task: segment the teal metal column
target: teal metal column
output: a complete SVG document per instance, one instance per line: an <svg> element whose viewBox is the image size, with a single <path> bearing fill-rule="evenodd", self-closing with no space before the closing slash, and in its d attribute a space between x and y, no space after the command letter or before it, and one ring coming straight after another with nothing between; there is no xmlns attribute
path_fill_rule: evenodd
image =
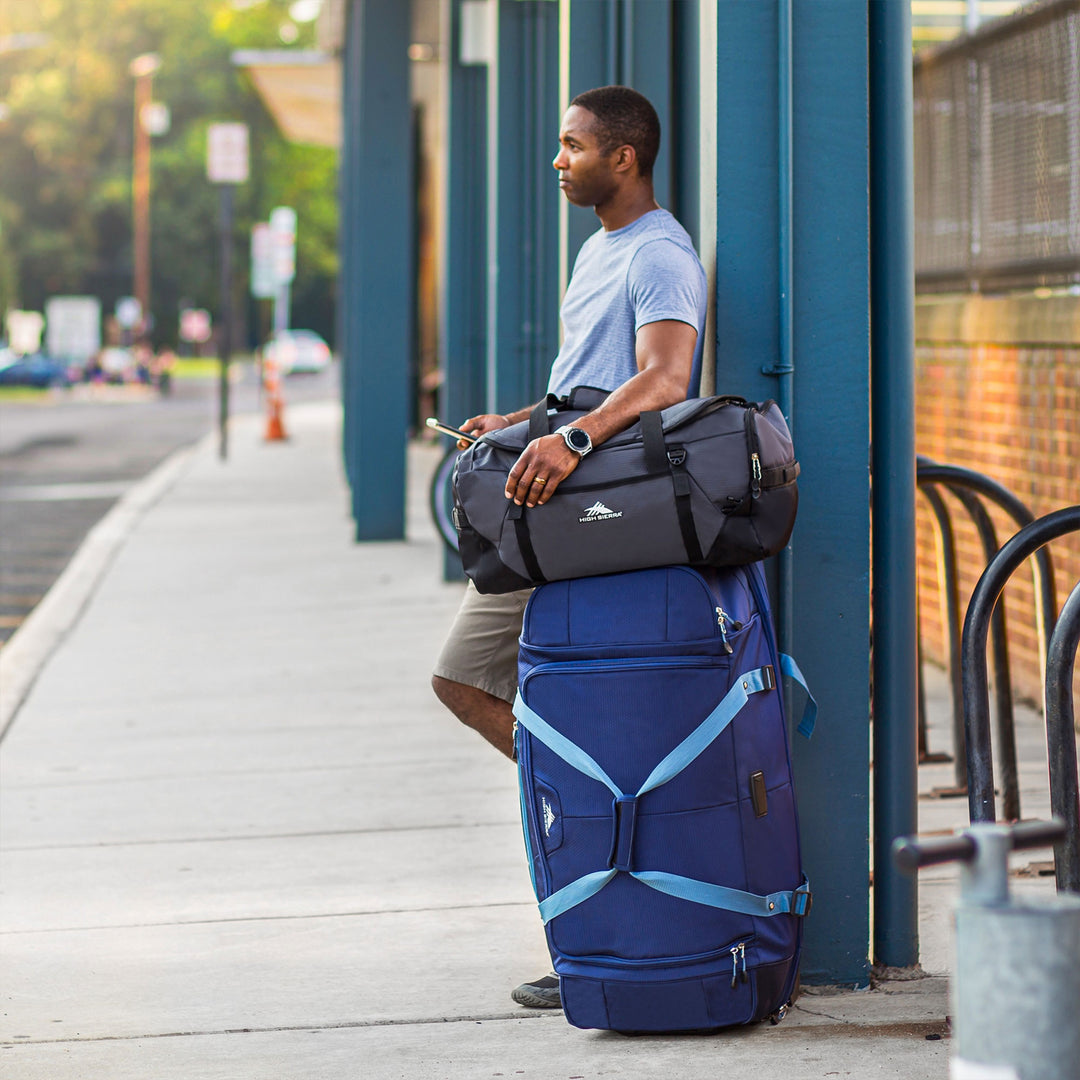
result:
<svg viewBox="0 0 1080 1080"><path fill-rule="evenodd" d="M760 400L781 395L779 361L786 356L790 367L790 409L801 466L799 515L791 549L790 594L779 599L791 612L789 649L800 663L820 704L820 721L812 743L796 740L794 751L800 806L804 863L815 894L815 912L806 924L802 976L807 983L868 983L869 909L869 483L869 379L867 133L867 15L862 0L791 0L788 26L779 0L715 5L715 69L701 71L702 86L716 86L716 97L701 101L701 128L716 130L716 389ZM790 160L790 214L782 214L784 156ZM790 85L791 131L784 132L781 96ZM783 251L790 256L790 295L784 295ZM790 50L791 71L781 66Z"/></svg>
<svg viewBox="0 0 1080 1080"><path fill-rule="evenodd" d="M889 966L912 966L918 962L917 879L897 871L889 854L893 838L917 832L917 651L915 539L913 164L911 32L909 4L871 0L870 5L870 132L873 485L873 570L874 866L874 959Z"/></svg>
<svg viewBox="0 0 1080 1080"><path fill-rule="evenodd" d="M441 274L441 366L444 374L439 396L440 417L454 424L485 409L486 342L487 196L487 102L488 64L479 62L461 63L461 0L450 0L443 35L447 73L445 110L446 128L446 191L445 238Z"/></svg>
<svg viewBox="0 0 1080 1080"><path fill-rule="evenodd" d="M444 111L446 144L445 232L440 275L440 366L444 377L439 392L439 417L454 425L486 409L487 195L487 104L488 64L477 56L462 57L462 0L453 0L445 6L442 33L445 51ZM460 558L450 551L444 552L444 579L464 580Z"/></svg>
<svg viewBox="0 0 1080 1080"><path fill-rule="evenodd" d="M497 57L489 78L488 119L489 142L488 221L487 404L489 411L508 412L540 399L546 390L549 368L558 348L558 201L561 197L551 162L557 151L559 121L558 80L558 5L552 0L497 0Z"/></svg>
<svg viewBox="0 0 1080 1080"><path fill-rule="evenodd" d="M408 57L411 5L407 0L351 0L347 7L343 97L342 204L342 266L340 303L345 310L341 320L345 422L343 450L358 540L386 540L405 537L405 473L413 303L412 230L413 226L412 139Z"/></svg>
<svg viewBox="0 0 1080 1080"><path fill-rule="evenodd" d="M569 57L563 57L566 98L563 108L578 94L588 89L611 84L628 85L648 97L657 111L662 131L661 148L654 169L654 186L659 204L674 211L672 173L679 119L673 112L674 94L682 60L675 52L676 12L681 14L685 23L691 5L681 0L560 0L561 17L569 26ZM569 206L567 213L567 277L582 243L600 226L593 211ZM696 53L690 62L696 72ZM555 157L556 148L553 143L550 157Z"/></svg>

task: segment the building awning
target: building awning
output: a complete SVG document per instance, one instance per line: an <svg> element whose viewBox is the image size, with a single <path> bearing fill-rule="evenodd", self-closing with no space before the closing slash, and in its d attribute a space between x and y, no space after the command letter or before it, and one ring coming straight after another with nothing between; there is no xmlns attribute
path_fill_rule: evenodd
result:
<svg viewBox="0 0 1080 1080"><path fill-rule="evenodd" d="M311 51L275 50L237 50L232 55L232 63L249 73L261 98L285 137L294 142L337 148L341 145L341 69L339 59L327 53Z"/></svg>

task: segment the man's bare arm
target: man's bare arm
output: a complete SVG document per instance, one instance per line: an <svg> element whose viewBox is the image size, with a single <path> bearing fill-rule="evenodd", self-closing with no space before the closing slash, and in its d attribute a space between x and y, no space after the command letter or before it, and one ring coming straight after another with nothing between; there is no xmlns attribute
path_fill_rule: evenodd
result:
<svg viewBox="0 0 1080 1080"><path fill-rule="evenodd" d="M688 324L672 319L644 325L636 332L635 347L638 373L609 395L599 407L573 423L588 433L595 447L638 420L642 412L664 409L685 399L697 340L697 330ZM536 506L545 504L558 486L578 466L579 455L567 447L562 436L549 435L531 442L514 465L508 477L506 495L520 505Z"/></svg>

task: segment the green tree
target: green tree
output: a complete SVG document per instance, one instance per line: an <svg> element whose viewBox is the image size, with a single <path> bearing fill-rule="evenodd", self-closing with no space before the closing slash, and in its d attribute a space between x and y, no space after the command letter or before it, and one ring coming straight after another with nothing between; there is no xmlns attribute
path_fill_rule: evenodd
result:
<svg viewBox="0 0 1080 1080"><path fill-rule="evenodd" d="M336 153L327 149L289 144L278 131L245 76L230 63L234 48L280 48L279 29L288 18L288 0L37 0L36 4L0 0L0 237L0 303L18 302L39 309L50 295L75 292L99 296L107 310L132 288L132 207L133 81L128 68L133 57L152 51L162 57L153 96L171 109L171 130L154 140L152 156L152 304L158 341L173 340L180 300L218 309L218 194L205 177L206 132L210 123L227 120L247 122L251 133L251 181L236 191L235 264L239 286L245 285L250 226L277 204L293 205L300 217L294 322L331 334L333 282L336 271ZM302 26L293 48L311 47L312 28Z"/></svg>

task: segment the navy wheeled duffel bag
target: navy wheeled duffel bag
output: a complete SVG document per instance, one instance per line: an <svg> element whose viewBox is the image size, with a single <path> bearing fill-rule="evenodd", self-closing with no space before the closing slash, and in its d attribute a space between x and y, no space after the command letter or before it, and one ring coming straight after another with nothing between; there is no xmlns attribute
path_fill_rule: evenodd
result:
<svg viewBox="0 0 1080 1080"><path fill-rule="evenodd" d="M535 590L526 610L520 644L516 739L523 818L531 872L567 1019L576 1026L638 1032L712 1029L784 1014L798 970L802 918L810 911L810 889L802 871L780 674L803 680L793 662L777 653L761 566L751 566L706 572L675 566L552 583ZM810 734L812 699L799 731Z"/></svg>

